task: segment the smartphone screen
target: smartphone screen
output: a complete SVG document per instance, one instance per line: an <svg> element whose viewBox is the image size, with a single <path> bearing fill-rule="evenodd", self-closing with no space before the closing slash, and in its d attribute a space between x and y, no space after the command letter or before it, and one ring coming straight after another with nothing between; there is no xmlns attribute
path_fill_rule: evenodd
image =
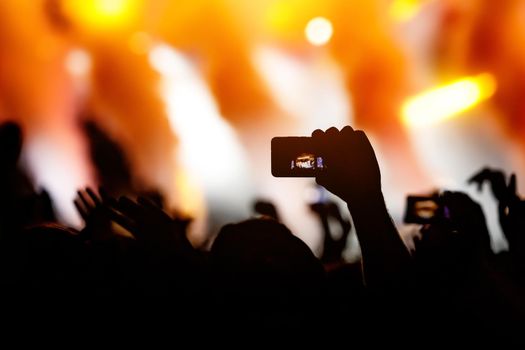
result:
<svg viewBox="0 0 525 350"><path fill-rule="evenodd" d="M272 175L276 177L314 177L326 167L323 157L319 153L313 142L311 137L274 137L271 142L271 159Z"/></svg>
<svg viewBox="0 0 525 350"><path fill-rule="evenodd" d="M404 223L411 223L424 224L432 222L436 217L440 208L440 206L435 196L431 196L427 197L423 196L408 196L407 199L406 209L404 219Z"/></svg>

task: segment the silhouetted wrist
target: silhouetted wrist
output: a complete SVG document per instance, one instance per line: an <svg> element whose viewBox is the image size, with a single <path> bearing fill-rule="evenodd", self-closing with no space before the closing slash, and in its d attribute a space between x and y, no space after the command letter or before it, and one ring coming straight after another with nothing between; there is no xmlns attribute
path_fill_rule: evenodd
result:
<svg viewBox="0 0 525 350"><path fill-rule="evenodd" d="M380 189L376 190L372 190L360 192L357 192L345 195L345 198L343 198L350 210L360 208L364 209L369 208L377 208L377 206L385 207L384 198L381 190Z"/></svg>

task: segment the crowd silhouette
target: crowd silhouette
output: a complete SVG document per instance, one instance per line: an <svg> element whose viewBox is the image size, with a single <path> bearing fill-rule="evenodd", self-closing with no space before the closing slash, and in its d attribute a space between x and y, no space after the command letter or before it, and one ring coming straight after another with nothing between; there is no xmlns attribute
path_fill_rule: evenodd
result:
<svg viewBox="0 0 525 350"><path fill-rule="evenodd" d="M281 222L278 210L271 202L260 200L252 207L259 216L223 226L209 248L192 246L186 235L191 219L164 209L162 196L156 191L139 191L134 188L124 160L106 162L118 165L118 171L113 174L104 169L98 181L104 186L97 190L90 188L80 190L74 203L85 224L80 232L57 222L49 195L36 189L18 164L23 140L22 129L9 121L0 127L0 287L5 296L65 306L73 299L78 303L114 304L157 311L170 319L207 327L331 331L333 336L361 337L369 343L385 341L386 333L390 342L422 339L434 343L463 341L469 344L492 342L522 343L525 316L525 203L516 191L516 175L508 176L500 170L484 168L467 180L482 189L482 184L488 183L498 207L499 222L509 245L509 250L496 254L491 250L489 234L480 205L464 193L444 191L439 194L439 202L444 214L423 225L413 253L407 249L389 215L382 193L380 169L373 148L364 132L350 127L313 131L312 138L321 148L328 167L316 179L317 183L344 201L350 213L362 254L360 262L347 262L343 255L352 226L335 202L312 203L309 208L318 217L324 240L319 258ZM118 149L96 141L91 153L104 152L107 159L118 159ZM95 126L86 125L87 134L101 138ZM335 236L328 219L337 221L341 233Z"/></svg>

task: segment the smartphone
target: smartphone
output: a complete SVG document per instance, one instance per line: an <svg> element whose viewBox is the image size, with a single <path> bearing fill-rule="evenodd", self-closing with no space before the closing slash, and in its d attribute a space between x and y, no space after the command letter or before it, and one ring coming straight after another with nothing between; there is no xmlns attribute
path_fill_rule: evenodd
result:
<svg viewBox="0 0 525 350"><path fill-rule="evenodd" d="M326 166L324 160L317 147L313 142L311 137L274 137L271 141L271 169L273 177L316 177Z"/></svg>
<svg viewBox="0 0 525 350"><path fill-rule="evenodd" d="M439 197L435 195L429 196L416 196L410 195L407 196L406 207L404 218L404 222L406 223L425 224L433 222L444 213L439 202Z"/></svg>

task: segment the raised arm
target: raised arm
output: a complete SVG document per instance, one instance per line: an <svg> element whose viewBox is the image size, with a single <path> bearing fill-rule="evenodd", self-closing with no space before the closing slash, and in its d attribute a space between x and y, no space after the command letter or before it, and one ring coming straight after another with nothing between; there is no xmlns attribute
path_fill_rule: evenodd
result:
<svg viewBox="0 0 525 350"><path fill-rule="evenodd" d="M381 189L381 177L378 163L373 149L365 133L359 130L354 131L351 127L347 126L340 131L333 127L324 132L320 130L313 131L312 137L318 148L322 153L326 166L321 175L317 176L317 183L323 186L346 202L352 216L361 248L365 283L369 286L395 285L403 280L409 270L410 262L410 254L401 239L388 213Z"/></svg>

